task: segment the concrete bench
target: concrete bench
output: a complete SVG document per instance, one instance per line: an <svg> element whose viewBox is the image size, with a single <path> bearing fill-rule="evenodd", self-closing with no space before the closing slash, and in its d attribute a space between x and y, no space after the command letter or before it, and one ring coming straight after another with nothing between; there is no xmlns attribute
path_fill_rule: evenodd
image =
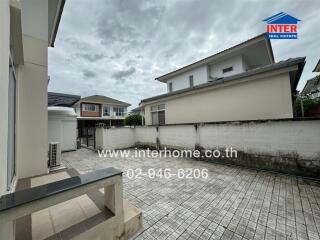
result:
<svg viewBox="0 0 320 240"><path fill-rule="evenodd" d="M105 198L105 205L114 215L110 220L109 218L104 227L108 229L108 234L114 238L117 239L124 235L124 215L123 200L122 177L122 172L114 168L109 168L100 170L54 182L47 184L19 191L9 194L1 196L0 201L0 239L12 240L15 239L15 228L13 221L18 218L25 216L46 208L80 196L97 189L104 188Z"/></svg>

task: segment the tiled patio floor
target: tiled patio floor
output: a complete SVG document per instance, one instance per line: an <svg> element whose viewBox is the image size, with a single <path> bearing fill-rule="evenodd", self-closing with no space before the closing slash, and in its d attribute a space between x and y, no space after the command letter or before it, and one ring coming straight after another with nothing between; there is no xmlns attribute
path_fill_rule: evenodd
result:
<svg viewBox="0 0 320 240"><path fill-rule="evenodd" d="M134 239L269 239L320 239L320 184L287 176L204 162L184 159L161 158L156 159L146 158L135 159L131 158L99 158L98 154L90 150L83 149L63 154L63 163L69 167L73 167L80 172L85 172L112 166L124 170L124 197L143 210L144 229ZM167 179L156 177L152 179L146 176L139 179L129 180L126 175L127 169L141 168L145 174L149 168L159 169L170 168L173 173L179 169L194 168L207 168L209 172L209 179L181 179L174 177Z"/></svg>

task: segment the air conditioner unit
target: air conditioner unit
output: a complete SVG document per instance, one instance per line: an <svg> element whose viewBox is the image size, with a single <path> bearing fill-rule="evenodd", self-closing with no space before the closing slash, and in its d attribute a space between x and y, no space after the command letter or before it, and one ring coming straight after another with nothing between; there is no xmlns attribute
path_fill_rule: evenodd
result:
<svg viewBox="0 0 320 240"><path fill-rule="evenodd" d="M48 165L50 168L58 166L60 166L61 162L61 144L58 142L53 142L49 143L49 156Z"/></svg>

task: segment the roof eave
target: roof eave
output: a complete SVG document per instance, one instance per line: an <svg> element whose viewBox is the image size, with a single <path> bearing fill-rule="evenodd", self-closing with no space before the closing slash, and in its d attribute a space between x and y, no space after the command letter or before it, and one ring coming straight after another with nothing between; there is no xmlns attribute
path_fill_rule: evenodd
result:
<svg viewBox="0 0 320 240"><path fill-rule="evenodd" d="M221 78L221 83L224 83L228 81L233 81L247 77L253 76L257 74L260 74L290 67L296 65L298 65L297 73L296 75L295 84L297 85L299 81L301 75L305 64L305 57L301 57L301 58L294 59L296 60L290 62L286 62L274 67L275 66L268 66L262 69L257 69L242 73L222 79ZM139 106L141 103L141 105L145 104L149 102L155 101L176 95L179 95L188 92L196 91L200 89L208 87L213 86L220 83L219 81L219 83L211 84L205 84L202 86L196 87L189 89L183 89L176 92L161 95L141 100Z"/></svg>
<svg viewBox="0 0 320 240"><path fill-rule="evenodd" d="M49 46L54 47L54 45L58 30L61 18L65 3L65 0L59 0L58 4L58 8L56 13L53 28L50 37Z"/></svg>
<svg viewBox="0 0 320 240"><path fill-rule="evenodd" d="M317 64L314 69L313 72L320 72L320 59L319 59Z"/></svg>
<svg viewBox="0 0 320 240"><path fill-rule="evenodd" d="M306 62L305 63L305 59L304 57L304 61L300 63L298 63L298 69L294 80L294 84L292 89L292 93L294 93L296 90L299 82Z"/></svg>
<svg viewBox="0 0 320 240"><path fill-rule="evenodd" d="M155 80L165 83L170 78L174 76L185 72L189 70L191 70L197 67L202 66L213 60L213 59L218 57L222 55L229 54L238 49L239 48L247 46L251 44L255 41L259 41L260 38L262 42L264 40L265 40L267 45L269 57L271 63L274 63L274 56L271 43L269 39L267 37L267 33L263 33L259 35L246 41L240 43L236 45L226 49L222 51L205 58L185 66L176 70L163 75L159 77L155 78Z"/></svg>
<svg viewBox="0 0 320 240"><path fill-rule="evenodd" d="M87 103L107 105L118 106L127 106L127 107L131 106L131 104L123 102L124 103L113 103L109 102L95 101L83 99L81 99L75 103L74 106L81 103Z"/></svg>

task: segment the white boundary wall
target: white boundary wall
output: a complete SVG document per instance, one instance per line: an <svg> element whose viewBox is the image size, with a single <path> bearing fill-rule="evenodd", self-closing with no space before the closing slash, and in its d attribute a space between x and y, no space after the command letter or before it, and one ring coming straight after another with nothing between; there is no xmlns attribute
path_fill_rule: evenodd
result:
<svg viewBox="0 0 320 240"><path fill-rule="evenodd" d="M180 148L193 149L197 146L207 149L230 147L243 152L256 154L276 156L291 155L297 155L303 159L318 160L320 163L320 120L296 121L285 121L249 122L235 122L210 124L188 125L151 126L114 128L108 129L98 128L96 135L96 143L97 149L118 149L130 147L134 147L136 144L141 145L156 145L158 139L161 146L167 146L175 148Z"/></svg>

